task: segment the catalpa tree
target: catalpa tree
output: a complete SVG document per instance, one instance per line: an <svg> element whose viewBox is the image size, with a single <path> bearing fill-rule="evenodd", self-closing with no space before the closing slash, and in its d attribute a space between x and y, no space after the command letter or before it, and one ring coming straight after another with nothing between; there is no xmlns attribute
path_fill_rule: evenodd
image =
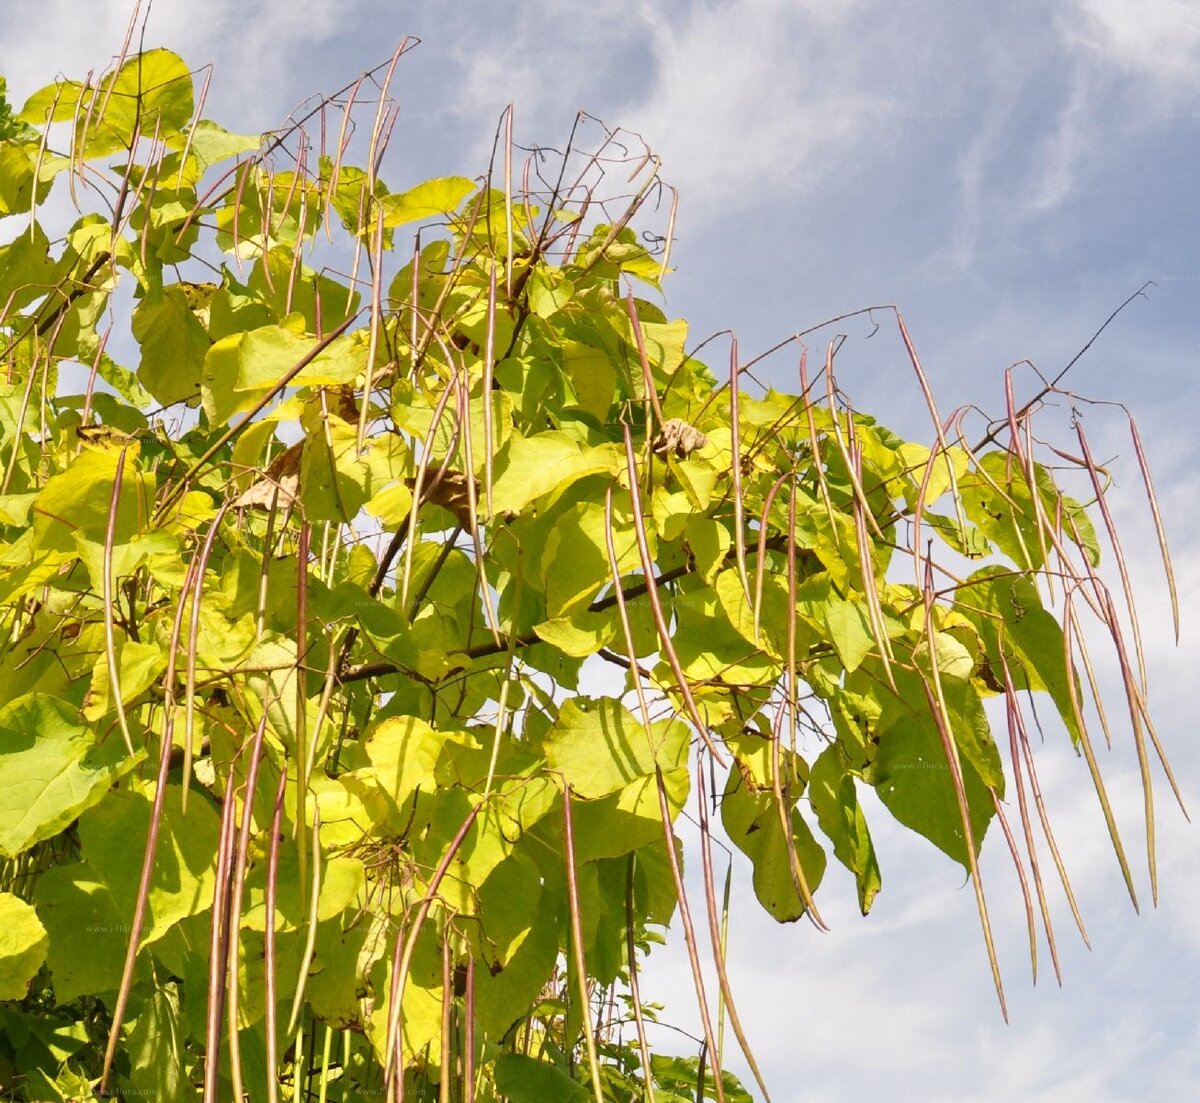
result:
<svg viewBox="0 0 1200 1103"><path fill-rule="evenodd" d="M1033 427L1048 385L988 424L938 413L900 313L873 308L930 410L930 442L908 442L852 406L837 379L838 340L827 322L779 345L792 389L763 388L734 340L696 341L657 305L669 265L675 206L655 155L581 115L564 150L519 150L506 112L487 171L391 191L378 173L396 111L386 90L407 43L387 63L263 137L237 135L204 118L195 72L163 48L124 56L100 78L58 81L0 115L0 340L0 623L0 1077L14 1100L74 1099L105 1091L174 1100L604 1100L749 1100L717 1040L731 1035L768 1099L725 967L724 920L734 871L774 919L824 925L817 896L832 859L849 871L866 915L882 885L862 793L969 873L1001 1007L1004 1000L977 858L989 828L1020 871L1034 972L1041 936L1058 968L1049 899L1060 891L1084 931L1041 795L1025 716L1034 697L1054 708L1097 793L1131 897L1135 881L1106 796L1089 722L1134 739L1144 782L1150 885L1155 886L1151 760L1167 765L1145 705L1145 667L1121 548L1081 419L1069 422L1074 444L1046 445ZM672 922L683 929L704 1038L690 1054L652 1053L638 963ZM1118 657L1127 724L1102 707L1083 618L1094 618ZM1118 598L1101 579L1099 529L1115 554ZM712 856L718 839L742 852L735 870ZM699 825L687 854L675 830L685 813Z"/></svg>

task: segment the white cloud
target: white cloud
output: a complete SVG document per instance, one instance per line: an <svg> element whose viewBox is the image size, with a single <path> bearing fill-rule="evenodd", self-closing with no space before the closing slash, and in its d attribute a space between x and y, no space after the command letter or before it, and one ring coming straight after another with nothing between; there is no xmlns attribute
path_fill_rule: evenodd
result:
<svg viewBox="0 0 1200 1103"><path fill-rule="evenodd" d="M1196 69L1200 61L1200 17L1192 0L1144 0L1136 5L1117 0L1077 0L1076 7L1083 20L1082 25L1073 21L1065 29L1067 36L1081 48L1124 70L1161 86L1175 85L1194 95Z"/></svg>
<svg viewBox="0 0 1200 1103"><path fill-rule="evenodd" d="M667 161L670 176L683 187L690 203L729 203L733 208L751 206L763 193L783 192L797 198L838 168L857 145L879 129L893 98L871 78L854 43L862 6L731 0L717 5L693 5L684 15L673 12L650 21L650 43L656 63L655 78L644 100L634 108L637 124Z"/></svg>
<svg viewBox="0 0 1200 1103"><path fill-rule="evenodd" d="M360 4L357 0L331 5L319 0L265 0L250 5L236 0L207 0L203 3L161 3L152 8L145 37L146 47L164 45L181 53L190 64L201 67L216 58L217 66L209 108L235 108L241 128L270 127L281 121L276 93L290 83L298 66L296 48L310 48L328 38ZM130 0L10 0L5 10L5 71L14 101L62 76L78 80L92 69L99 73L117 57L135 4ZM130 50L136 50L139 39L136 29Z"/></svg>
<svg viewBox="0 0 1200 1103"><path fill-rule="evenodd" d="M1191 94L1200 40L1193 0L1124 5L1115 0L1082 0L1051 28L1038 11L983 25L955 24L943 5L878 6L743 1L578 5L556 0L490 7L467 0L459 7L413 4L412 19L446 91L435 103L483 141L504 104L514 99L521 134L553 142L580 106L641 130L666 160L665 176L681 187L693 241L738 198L748 221L778 227L779 243L807 249L817 270L857 212L852 204L829 205L837 224L819 240L796 242L788 225L814 190L872 178L880 189L907 185L941 220L922 237L907 240L894 225L855 244L855 266L888 265L895 250L948 248L948 263L964 271L987 248L1037 249L1036 232L1065 204L1087 195L1098 152L1119 147L1151 118L1138 107L1147 97ZM1043 947L1039 988L1029 990L1022 908L1000 836L989 839L984 868L1014 1018L1011 1029L999 1024L970 889L954 866L872 808L872 827L884 861L884 891L867 921L857 919L849 877L832 867L821 906L835 931L822 937L803 924L780 929L756 911L745 875L738 882L731 968L744 1019L778 1100L931 1099L1102 1101L1137 1098L1153 1087L1159 1100L1188 1100L1200 1093L1195 1027L1174 1020L1150 984L1181 991L1200 954L1195 829L1183 826L1159 782L1161 910L1150 912L1140 828L1140 785L1126 734L1117 753L1100 752L1144 905L1141 918L1132 915L1085 767L1060 743L1037 758L1055 827L1096 951L1081 951L1047 854L1041 858L1065 966L1065 991L1057 992ZM159 3L148 41L182 47L193 64L216 59L213 114L236 126L271 125L314 84L311 60L336 30L354 37L335 65L347 78L394 45L363 18L366 2ZM1136 469L1126 463L1115 505L1127 532L1139 533L1126 547L1145 609L1153 708L1195 812L1199 763L1192 746L1197 629L1185 619L1183 648L1169 639L1155 543L1138 495ZM4 66L16 99L54 77L100 67L119 46L130 5L124 0L12 0L5 8ZM948 320L942 360L1001 366L1035 340L1054 349L1094 330L1097 298L1071 307L1048 281L1025 291L997 289L989 304ZM1185 475L1196 451L1186 402L1178 395L1141 428L1158 460L1163 511L1172 532L1185 615L1200 606L1200 535L1193 520L1200 484ZM652 960L646 996L669 995L668 1020L684 1018L693 997L687 965L676 951ZM739 298L777 296L785 275L767 265L752 268ZM726 260L699 244L690 257L701 277L719 285ZM1124 287L1128 276L1100 266L1079 278ZM1144 356L1179 345L1159 332ZM1103 438L1096 453L1130 449ZM410 157L419 173L431 150Z"/></svg>

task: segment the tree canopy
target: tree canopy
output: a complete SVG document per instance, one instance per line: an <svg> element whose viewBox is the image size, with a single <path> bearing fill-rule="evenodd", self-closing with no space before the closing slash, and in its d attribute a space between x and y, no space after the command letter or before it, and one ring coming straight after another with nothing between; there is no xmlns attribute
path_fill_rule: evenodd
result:
<svg viewBox="0 0 1200 1103"><path fill-rule="evenodd" d="M1007 410L972 437L967 411L939 414L900 312L876 307L930 410L930 443L908 442L853 405L837 380L838 337L826 322L771 350L793 363L794 388L764 387L729 335L701 341L661 307L676 209L656 155L581 115L564 150L519 149L506 112L486 171L391 191L379 174L395 110L386 91L405 44L390 61L266 136L238 135L205 118L196 73L165 48L124 57L99 79L56 81L15 111L0 94L0 339L4 350L0 405L0 1079L18 1100L87 1098L95 1086L168 1100L409 1098L453 1101L750 1099L724 1067L726 1025L767 1097L726 969L723 919L735 866L713 858L717 837L741 851L755 898L774 920L822 925L819 891L834 862L853 878L864 916L883 886L862 793L969 873L1001 1008L1004 1002L978 857L987 832L1000 832L1021 875L1035 976L1041 938L1057 971L1050 884L1084 931L1040 792L1027 720L1034 699L1056 711L1095 788L1131 898L1136 886L1100 774L1093 729L1130 733L1142 769L1150 885L1156 891L1152 771L1167 763L1146 707L1142 646L1121 545L1080 417L1071 450L1043 442L1033 423L1054 384ZM671 923L682 926L695 982L703 1044L680 1055L652 1052L637 965ZM1083 618L1094 618L1118 655L1127 724L1103 709ZM1120 601L1100 577L1101 535L1116 562ZM684 848L676 828L685 813L698 825L696 848ZM1163 532L1144 463L1151 518Z"/></svg>

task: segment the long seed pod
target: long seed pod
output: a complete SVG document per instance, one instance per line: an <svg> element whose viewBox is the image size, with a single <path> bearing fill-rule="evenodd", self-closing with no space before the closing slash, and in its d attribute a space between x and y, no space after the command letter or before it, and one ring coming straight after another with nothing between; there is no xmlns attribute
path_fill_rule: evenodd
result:
<svg viewBox="0 0 1200 1103"><path fill-rule="evenodd" d="M328 1093L328 1085L330 1081L331 1056L333 1033L333 1028L327 1024L324 1027L324 1036L320 1074L318 1084L318 1103L327 1103Z"/></svg>
<svg viewBox="0 0 1200 1103"><path fill-rule="evenodd" d="M261 640L265 629L265 622L269 585L270 566L274 558L274 544L275 526L279 497L279 484L273 488L271 501L267 514L265 532L262 547L262 563L260 572L256 620L256 639Z"/></svg>
<svg viewBox="0 0 1200 1103"><path fill-rule="evenodd" d="M1120 670L1124 681L1129 708L1132 731L1142 784L1148 870L1151 888L1152 903L1157 907L1157 875L1154 797L1140 704L1145 698L1134 678L1132 669L1120 633L1114 631L1113 636ZM1107 591L1105 595L1109 603L1109 621L1110 627L1117 623L1117 615Z"/></svg>
<svg viewBox="0 0 1200 1103"><path fill-rule="evenodd" d="M229 503L225 501L221 506L212 521L205 541L196 559L194 576L186 670L184 754L182 781L181 810L186 814L194 751L194 732L197 648L205 573L215 540Z"/></svg>
<svg viewBox="0 0 1200 1103"><path fill-rule="evenodd" d="M466 959L465 991L464 996L463 1086L462 1097L463 1103L474 1103L475 1081L475 956L468 952Z"/></svg>
<svg viewBox="0 0 1200 1103"><path fill-rule="evenodd" d="M1068 694L1079 737L1079 746L1087 764L1121 871L1135 911L1140 911L1134 884L1116 822L1086 725L1076 689L1075 678L1069 675L1066 679ZM1070 635L1064 632L1064 663L1070 663ZM1113 628L1114 638L1119 637L1119 629ZM1069 593L1065 601L1070 601Z"/></svg>
<svg viewBox="0 0 1200 1103"><path fill-rule="evenodd" d="M505 232L506 236L505 265L505 284L506 296L511 299L513 291L513 266L514 240L512 210L512 162L514 106L511 102L505 109L504 167Z"/></svg>
<svg viewBox="0 0 1200 1103"><path fill-rule="evenodd" d="M497 647L503 646L497 614L492 597L492 589L486 574L484 550L480 531L470 416L470 386L466 371L455 372L458 395L458 422L461 429L459 440L461 445L467 494L469 528L475 554L475 562L485 619ZM490 406L491 396L486 393L481 396L485 408Z"/></svg>
<svg viewBox="0 0 1200 1103"><path fill-rule="evenodd" d="M649 734L652 724L648 703L642 681L625 596L622 590L617 552L615 548L613 514L612 487L611 483L605 494L605 528L606 548L614 594L628 657L630 674L645 729Z"/></svg>
<svg viewBox="0 0 1200 1103"><path fill-rule="evenodd" d="M372 247L370 256L371 274L371 302L368 345L357 439L357 455L361 456L365 448L371 405L371 398L374 387L375 362L377 357L380 331L383 321L383 255L384 221L381 211L377 211L374 220Z"/></svg>
<svg viewBox="0 0 1200 1103"><path fill-rule="evenodd" d="M147 909L150 883L153 871L166 796L174 727L175 707L174 686L177 658L188 591L194 579L197 565L194 559L189 565L176 608L164 680L164 729L160 742L159 766L156 781L155 795L145 842L142 867L121 980L113 1010L100 1081L100 1093L104 1094L119 1040Z"/></svg>
<svg viewBox="0 0 1200 1103"><path fill-rule="evenodd" d="M416 915L404 941L402 952L397 954L392 980L392 996L389 1003L389 1017L385 1048L385 1067L387 1076L394 1089L397 1082L402 1084L403 1076L400 1035L403 994L417 939L442 881L454 857L462 845L482 806L478 804L473 806L443 855L419 904Z"/></svg>
<svg viewBox="0 0 1200 1103"><path fill-rule="evenodd" d="M487 311L483 366L482 400L484 462L484 486L486 515L490 524L493 518L493 493L495 446L495 434L493 400L495 357L496 283L496 265L489 264Z"/></svg>
<svg viewBox="0 0 1200 1103"><path fill-rule="evenodd" d="M633 295L632 288L628 288L626 295L626 308L639 357L642 375L645 400L649 409L653 410L657 423L660 428L666 423L657 392L652 370L646 350L644 336ZM646 430L648 439L653 435L649 418L647 418Z"/></svg>
<svg viewBox="0 0 1200 1103"><path fill-rule="evenodd" d="M724 1103L724 1093L719 1056L716 1051L704 982L700 964L697 941L687 901L686 893L675 847L675 836L671 823L670 810L661 768L656 765L656 781L663 838L679 908L697 1000L707 1048L714 1058L714 1081L718 1103Z"/></svg>
<svg viewBox="0 0 1200 1103"><path fill-rule="evenodd" d="M878 540L885 541L885 537L871 508L858 473L855 468L847 441L842 432L841 425L842 414L838 410L834 380L833 363L835 343L831 341L828 346L825 367L827 398L832 423L832 435L848 475L856 502L860 503L863 517ZM849 429L854 416L852 410L848 410L845 415Z"/></svg>
<svg viewBox="0 0 1200 1103"><path fill-rule="evenodd" d="M221 1040L226 975L225 964L230 935L229 892L235 833L236 790L231 775L228 781L221 816L210 932L208 993L204 1066L204 1103L217 1103Z"/></svg>
<svg viewBox="0 0 1200 1103"><path fill-rule="evenodd" d="M129 754L133 756L134 750L121 690L119 666L116 653L114 622L113 561L113 550L127 448L122 448L117 458L103 549L103 591L105 644L109 684L109 694L117 715L121 732Z"/></svg>
<svg viewBox="0 0 1200 1103"><path fill-rule="evenodd" d="M35 330L33 335L31 355L31 366L28 373L16 424L11 433L13 441L13 448L0 489L0 494L8 494L11 480L22 452L21 443L34 385L38 377L33 367L40 358L40 350L38 346L38 334ZM64 312L55 324L53 333L46 346L46 356L48 362L59 332L68 314Z"/></svg>
<svg viewBox="0 0 1200 1103"><path fill-rule="evenodd" d="M1103 484L1091 454L1081 420L1076 416L1075 427L1086 468L1092 484L1093 490L1114 554L1125 597L1130 626L1132 630L1138 675L1138 682L1142 695L1146 695L1147 679L1143 645L1131 580L1117 528L1110 512Z"/></svg>
<svg viewBox="0 0 1200 1103"><path fill-rule="evenodd" d="M1024 782L1019 747L1018 723L1019 709L1017 697L1005 664L1006 679L1005 684L1006 712L1010 757L1017 796L1019 814L1032 877L1038 898L1039 908L1057 981L1061 988L1062 977L1055 939L1043 882L1040 873Z"/></svg>
<svg viewBox="0 0 1200 1103"><path fill-rule="evenodd" d="M634 896L636 861L636 851L628 855L625 904L626 918L626 952L630 991L643 1077L643 1091L645 1103L655 1103L655 1095L649 1050L638 977L636 934L634 926Z"/></svg>
<svg viewBox="0 0 1200 1103"><path fill-rule="evenodd" d="M788 595L788 617L786 650L786 697L789 727L789 741L794 756L796 732L798 727L798 687L796 659L796 614L797 600L796 547L795 543L797 482L793 474L788 506L788 529L786 547L786 560ZM795 848L789 812L783 797L780 766L781 748L777 733L773 733L772 781L776 805L793 872L793 878L810 920L819 929L828 929L817 908ZM789 788L797 782L789 768ZM789 767L794 764L789 758Z"/></svg>
<svg viewBox="0 0 1200 1103"><path fill-rule="evenodd" d="M770 510L785 481L792 479L794 485L795 477L793 473L787 472L777 478L765 497L759 520L755 581L753 598L754 638L757 646L760 638L763 586L766 565ZM794 532L789 535L794 542Z"/></svg>
<svg viewBox="0 0 1200 1103"><path fill-rule="evenodd" d="M647 594L663 649L690 717L699 735L718 764L725 765L725 760L716 746L700 713L673 645L654 578L654 567L649 551L638 483L638 474L631 433L628 425L623 425L628 475L632 501L633 523L647 588Z"/></svg>
<svg viewBox="0 0 1200 1103"><path fill-rule="evenodd" d="M961 764L942 690L937 658L933 611L932 563L928 559L924 588L925 636L930 666L929 679L922 675L921 679L928 707L939 733L953 782L963 833L963 845L974 890L992 975L1004 1021L1008 1021L1007 1007L978 862Z"/></svg>
<svg viewBox="0 0 1200 1103"><path fill-rule="evenodd" d="M289 1034L296 1028L303 1005L303 997L315 947L318 923L318 915L321 880L320 843L320 808L316 806L313 813L312 838L312 867L308 922L306 928L306 938L297 979L287 1031Z"/></svg>
<svg viewBox="0 0 1200 1103"><path fill-rule="evenodd" d="M452 1061L452 1015L454 999L453 968L453 958L450 927L448 923L442 938L442 994L440 1052L440 1068L438 1090L438 1103L451 1103L452 1081L451 1071Z"/></svg>
<svg viewBox="0 0 1200 1103"><path fill-rule="evenodd" d="M812 454L812 470L821 492L821 497L829 524L831 537L835 545L840 543L835 511L833 507L826 474L821 453L820 436L816 423L807 370L807 349L802 349L798 369L809 438L809 444Z"/></svg>
<svg viewBox="0 0 1200 1103"><path fill-rule="evenodd" d="M425 480L428 470L433 439L438 429L451 394L457 394L457 378L453 376L447 382L434 408L425 444L422 449L412 489L412 503L406 537L404 565L399 586L399 603L402 608L407 604L411 578L413 557L419 530L419 510L425 495ZM448 449L446 460L438 474L437 479L446 470L452 450ZM394 554L393 548L389 547L388 551Z"/></svg>
<svg viewBox="0 0 1200 1103"><path fill-rule="evenodd" d="M788 707L786 699L778 710L771 728L771 781L773 801L781 834L785 844L793 885L798 897L804 906L804 911L810 922L819 930L826 931L828 927L816 906L815 900L795 846L795 838L791 823L794 802L784 798L781 726Z"/></svg>
<svg viewBox="0 0 1200 1103"><path fill-rule="evenodd" d="M993 807L1004 836L1017 874L1025 909L1031 961L1032 983L1036 985L1038 957L1037 952L1037 933L1031 893L1017 846L1001 802L994 788L989 787L989 792L992 798Z"/></svg>
<svg viewBox="0 0 1200 1103"><path fill-rule="evenodd" d="M41 180L42 167L47 149L51 127L49 121L54 119L65 84L56 83L54 95L50 106L46 114L46 122L42 129L37 156L34 163L32 180ZM29 232L32 239L35 232L39 202L38 190L36 186L31 189L29 198L30 206ZM8 318L7 308L0 317ZM82 423L86 425L88 419L84 418Z"/></svg>
<svg viewBox="0 0 1200 1103"><path fill-rule="evenodd" d="M1136 422L1130 415L1129 423L1135 451L1151 511L1169 591L1175 637L1178 644L1180 633L1180 621L1179 604L1174 571L1172 565L1169 548L1149 467L1142 444Z"/></svg>
<svg viewBox="0 0 1200 1103"><path fill-rule="evenodd" d="M899 310L894 310L899 330L934 427L941 452L947 455L947 472L957 520L962 530L966 531L967 526L955 471L948 454L949 450L942 424L929 384L903 318Z"/></svg>
<svg viewBox="0 0 1200 1103"><path fill-rule="evenodd" d="M265 896L264 969L265 978L267 1083L268 1103L277 1103L278 1038L277 1023L277 961L275 951L276 906L282 817L287 783L286 759L280 765L271 823Z"/></svg>
<svg viewBox="0 0 1200 1103"><path fill-rule="evenodd" d="M307 872L305 839L308 798L307 693L308 617L307 612L308 577L311 539L311 524L303 519L299 528L296 553L297 572L296 599L296 623L295 704L296 812L293 826L298 852L298 867L301 886L305 885ZM316 874L317 855L313 853L314 878ZM289 1024L288 1033L293 1029Z"/></svg>
<svg viewBox="0 0 1200 1103"><path fill-rule="evenodd" d="M596 1103L605 1103L593 1024L591 1017L588 993L588 978L583 945L582 924L580 912L571 807L571 786L565 785L563 794L564 836L573 962L576 974L586 1050L588 1058L591 1081Z"/></svg>
<svg viewBox="0 0 1200 1103"><path fill-rule="evenodd" d="M1015 725L1022 756L1029 775L1030 789L1033 795L1042 828L1068 902L1083 942L1090 949L1090 944L1077 902L1050 824L1044 800L1042 795L1030 744L1023 717L1019 709L1015 709L1010 712ZM1013 683L1006 659L1001 651L1001 660L1007 688L1011 691Z"/></svg>
<svg viewBox="0 0 1200 1103"><path fill-rule="evenodd" d="M243 1095L239 1032L239 980L240 920L252 822L253 808L267 722L269 700L263 699L263 713L254 735L247 768L241 820L231 881L232 886L229 910L231 933L226 964L227 978L227 1011L231 1074L234 1099L242 1099Z"/></svg>
<svg viewBox="0 0 1200 1103"><path fill-rule="evenodd" d="M1034 515L1031 519L1038 537L1042 564L1047 563L1046 532L1047 525L1043 523L1044 512L1037 483L1032 444L1032 419L1027 415L1023 418L1028 445L1023 447L1013 388L1013 368L1009 367L1005 372L1006 417L1008 424L1010 441L1007 455L1010 463L1014 457L1020 465L1029 493ZM1049 593L1053 598L1053 575L1046 571L1045 576L1049 585ZM1007 481L1011 483L1011 472Z"/></svg>
<svg viewBox="0 0 1200 1103"><path fill-rule="evenodd" d="M182 191L187 160L191 152L193 138L195 133L195 125L203 116L203 111L210 89L214 66L210 64L204 68L204 77L199 95L196 100L180 160L180 165L175 187L175 191ZM156 120L156 124L161 122L161 116Z"/></svg>
<svg viewBox="0 0 1200 1103"><path fill-rule="evenodd" d="M325 191L324 213L323 220L326 230L327 241L332 245L333 199L337 193L342 162L349 141L348 128L350 124L354 102L366 74L357 79L350 88L348 98L342 110L342 117L337 141L332 161L329 179Z"/></svg>
<svg viewBox="0 0 1200 1103"><path fill-rule="evenodd" d="M745 526L744 514L745 502L742 484L742 458L740 440L740 379L738 361L738 344L736 336L731 337L729 377L731 448L731 471L734 517L734 544L738 574L747 598L751 597L746 563Z"/></svg>
<svg viewBox="0 0 1200 1103"><path fill-rule="evenodd" d="M855 499L853 513L856 542L862 580L862 590L873 638L890 686L895 692L895 684L892 670L893 654L878 589L875 578L871 544L864 521L864 504ZM852 438L850 444L850 460L861 483L861 451L858 441Z"/></svg>
<svg viewBox="0 0 1200 1103"><path fill-rule="evenodd" d="M738 1014L727 972L721 924L718 917L711 851L711 832L708 815L702 755L697 754L697 782L696 786L698 817L701 841L701 854L707 916L715 970L719 981L720 995L718 1032L723 1025L722 1011L727 1010L732 1028L766 1103L771 1103L771 1098ZM723 1051L719 1036L714 1050L719 1062L723 1061Z"/></svg>
<svg viewBox="0 0 1200 1103"><path fill-rule="evenodd" d="M1092 704L1095 709L1108 749L1112 748L1112 737L1099 684L1092 662L1086 639L1078 620L1074 615L1072 597L1075 590L1068 590L1064 598L1063 607L1063 622L1064 646L1067 650L1068 674L1076 671L1071 642L1072 637L1079 650L1080 657L1087 680Z"/></svg>

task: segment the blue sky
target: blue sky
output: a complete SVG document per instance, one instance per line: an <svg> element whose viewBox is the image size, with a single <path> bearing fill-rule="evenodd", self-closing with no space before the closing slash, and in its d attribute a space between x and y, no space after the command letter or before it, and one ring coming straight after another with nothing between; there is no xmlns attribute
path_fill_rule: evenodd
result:
<svg viewBox="0 0 1200 1103"><path fill-rule="evenodd" d="M308 93L332 90L384 57L406 33L424 40L399 66L395 88L403 107L386 176L397 189L432 175L480 171L500 112L514 101L519 138L551 144L563 139L578 108L644 134L682 195L666 309L691 320L694 336L733 326L745 353L856 307L894 302L902 309L944 411L968 401L999 411L1004 367L1025 357L1052 374L1072 357L1116 305L1149 279L1157 284L1122 314L1068 377L1080 394L1126 402L1136 411L1158 483L1179 579L1185 630L1176 649L1131 451L1119 422L1088 412L1094 450L1113 461L1151 668L1151 706L1191 806L1200 808L1200 755L1194 735L1200 536L1194 463L1200 358L1200 91L1200 9L1193 0L978 3L733 0L575 4L557 0L384 3L365 0L161 0L147 39L216 66L208 114L236 130L272 128ZM998 834L984 849L1013 1023L1005 1027L996 1009L969 888L949 861L875 814L885 887L869 919L858 918L848 881L830 877L827 936L803 926L777 928L748 905L736 909L731 968L746 1023L778 1100L1184 1101L1200 1098L1200 848L1160 788L1160 908L1150 909L1144 871L1138 874L1144 914L1132 914L1083 767L1050 734L1039 762L1057 830L1095 950L1079 947L1061 899L1055 903L1066 984L1058 991L1045 960L1038 987L1030 988L1021 903ZM93 0L8 0L0 63L15 101L53 78L103 67L118 47L131 5ZM875 337L866 321L842 324L841 385L898 431L926 440L930 433L895 330L883 315ZM1131 851L1139 851L1140 792L1125 733L1102 762ZM650 971L684 1022L690 982L674 947ZM764 373L782 386L795 378L791 353ZM1048 427L1065 430L1068 411L1048 411Z"/></svg>

